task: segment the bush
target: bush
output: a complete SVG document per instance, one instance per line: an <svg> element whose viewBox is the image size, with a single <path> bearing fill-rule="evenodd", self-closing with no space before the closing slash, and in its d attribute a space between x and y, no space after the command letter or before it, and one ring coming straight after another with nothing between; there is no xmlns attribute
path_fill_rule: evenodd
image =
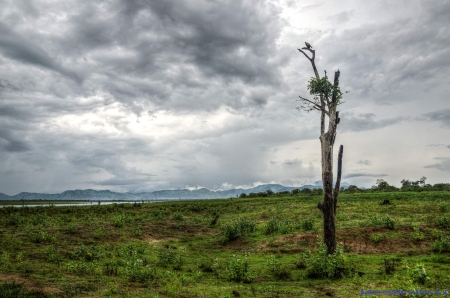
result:
<svg viewBox="0 0 450 298"><path fill-rule="evenodd" d="M183 221L184 219L183 215L179 212L177 212L173 214L172 219L175 220L179 221Z"/></svg>
<svg viewBox="0 0 450 298"><path fill-rule="evenodd" d="M323 242L323 238L320 236L318 236L317 244L319 247L316 251L312 252L309 250L302 255L302 259L301 263L306 267L306 272L308 277L315 278L333 278L339 275L340 271L344 269L344 263L343 250L341 245L338 245L335 253L328 255L326 246Z"/></svg>
<svg viewBox="0 0 450 298"><path fill-rule="evenodd" d="M163 267L168 267L166 266L173 265L175 269L180 270L183 264L183 261L180 255L175 252L172 247L169 246L169 247L165 249L162 251L158 252L157 256L158 260L158 264Z"/></svg>
<svg viewBox="0 0 450 298"><path fill-rule="evenodd" d="M246 235L247 234L252 233L256 231L256 222L245 219L238 219L240 220L235 220L231 222L222 224L221 229L225 237L225 243L231 241L235 240Z"/></svg>
<svg viewBox="0 0 450 298"><path fill-rule="evenodd" d="M244 258L239 258L239 256L235 255L233 255L231 259L228 263L228 265L226 269L226 274L228 278L230 281L239 282L250 283L253 279L252 273L250 271L248 257L249 253L245 253L243 257Z"/></svg>
<svg viewBox="0 0 450 298"><path fill-rule="evenodd" d="M312 218L307 218L301 221L301 225L302 229L306 231L313 230L315 226L314 219Z"/></svg>
<svg viewBox="0 0 450 298"><path fill-rule="evenodd" d="M131 261L127 262L125 270L125 275L130 282L141 282L141 283L154 279L156 273L155 269L150 267L145 260L140 259L136 259Z"/></svg>

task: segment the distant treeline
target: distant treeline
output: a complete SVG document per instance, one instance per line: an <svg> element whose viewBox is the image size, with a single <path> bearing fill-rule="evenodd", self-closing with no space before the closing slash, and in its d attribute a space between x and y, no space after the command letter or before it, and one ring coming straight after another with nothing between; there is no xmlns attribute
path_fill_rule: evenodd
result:
<svg viewBox="0 0 450 298"><path fill-rule="evenodd" d="M375 185L368 189L361 189L354 185L351 185L346 188L341 188L340 191L342 193L363 193L386 192L407 192L411 191L415 192L430 191L450 191L450 183L438 183L433 185L425 183L427 177L421 177L418 181L402 180L401 182L402 186L398 188L389 184L382 179L378 179ZM263 197L274 196L297 195L305 194L310 195L323 195L323 189L314 189L304 188L303 190L295 189L291 191L286 191L274 193L273 191L269 190L265 192L251 193L247 194L243 193L239 196L240 198Z"/></svg>

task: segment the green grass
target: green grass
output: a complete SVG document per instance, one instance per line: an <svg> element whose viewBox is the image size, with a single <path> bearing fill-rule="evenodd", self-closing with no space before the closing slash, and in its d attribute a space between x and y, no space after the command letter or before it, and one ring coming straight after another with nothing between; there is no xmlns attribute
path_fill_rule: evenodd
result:
<svg viewBox="0 0 450 298"><path fill-rule="evenodd" d="M317 243L323 227L320 211L315 207L322 197L305 194L273 197L130 204L122 204L64 207L0 208L0 297L359 297L360 289L450 289L450 231L446 206L450 198L450 192L386 193L342 194L339 198L337 213L337 239L342 245L343 256L329 272L340 277L330 279L313 269L318 266L326 266ZM391 201L391 205L379 205L385 198ZM218 214L219 219L216 225L210 225ZM392 267L386 270L387 263Z"/></svg>

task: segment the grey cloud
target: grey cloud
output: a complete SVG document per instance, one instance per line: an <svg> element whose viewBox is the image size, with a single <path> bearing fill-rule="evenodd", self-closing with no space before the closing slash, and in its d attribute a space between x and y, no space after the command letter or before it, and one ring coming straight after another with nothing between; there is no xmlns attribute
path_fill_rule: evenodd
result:
<svg viewBox="0 0 450 298"><path fill-rule="evenodd" d="M389 175L387 174L381 174L363 173L350 173L346 175L345 174L344 178L348 178L365 177L384 177Z"/></svg>
<svg viewBox="0 0 450 298"><path fill-rule="evenodd" d="M0 127L0 140L3 140L3 143L7 143L3 145L3 149L8 152L24 152L29 151L31 150L31 146L16 136L14 136L9 130L1 129Z"/></svg>
<svg viewBox="0 0 450 298"><path fill-rule="evenodd" d="M450 149L450 145L449 145L446 147Z"/></svg>
<svg viewBox="0 0 450 298"><path fill-rule="evenodd" d="M413 18L403 19L388 22L370 23L338 33L330 30L330 35L318 44L321 48L332 48L325 54L326 64L344 70L341 66L345 65L346 80L342 83L352 88L358 94L365 97L376 95L375 99L381 103L389 101L394 103L407 100L402 94L415 89L434 89L440 86L441 82L438 78L447 75L450 64L450 49L448 45L449 34L443 16L449 9L450 5L449 1L435 1L431 6L422 1L419 8L420 13ZM394 5L392 9L399 9Z"/></svg>
<svg viewBox="0 0 450 298"><path fill-rule="evenodd" d="M450 127L450 109L441 109L443 110L439 110L421 115L418 119L421 120L429 121L433 121L441 123L444 127Z"/></svg>
<svg viewBox="0 0 450 298"><path fill-rule="evenodd" d="M356 162L357 164L362 165L368 166L372 164L371 161L367 160L360 160Z"/></svg>
<svg viewBox="0 0 450 298"><path fill-rule="evenodd" d="M307 5L301 8L300 11L305 11L313 9L319 7L323 5L323 3L321 3L317 4Z"/></svg>
<svg viewBox="0 0 450 298"><path fill-rule="evenodd" d="M338 129L344 131L363 131L377 129L382 128L396 124L403 121L407 119L407 118L401 116L389 119L375 120L376 115L372 113L364 113L356 115L352 112L343 112L340 116L341 120Z"/></svg>
<svg viewBox="0 0 450 298"><path fill-rule="evenodd" d="M39 46L28 41L1 22L0 23L0 48L4 55L12 59L39 66L55 71L79 82L81 81L81 78L73 71L66 69L60 65L53 59Z"/></svg>
<svg viewBox="0 0 450 298"><path fill-rule="evenodd" d="M302 161L298 159L288 160L290 159L286 160L282 163L285 165L297 165L302 163Z"/></svg>
<svg viewBox="0 0 450 298"><path fill-rule="evenodd" d="M351 18L355 12L354 10L347 10L349 11L344 11L337 14L333 15L329 17L330 20L335 22L339 24L347 23Z"/></svg>
<svg viewBox="0 0 450 298"><path fill-rule="evenodd" d="M111 178L113 179L108 179L101 181L91 181L90 183L95 184L93 185L112 186L139 186L144 185L150 181L152 180L148 178Z"/></svg>
<svg viewBox="0 0 450 298"><path fill-rule="evenodd" d="M442 161L437 163L425 166L423 167L426 168L435 168L441 170L441 171L450 172L450 157L443 157L439 158L434 158Z"/></svg>
<svg viewBox="0 0 450 298"><path fill-rule="evenodd" d="M445 144L430 144L428 145L427 146L427 147L436 148L442 148L446 146Z"/></svg>

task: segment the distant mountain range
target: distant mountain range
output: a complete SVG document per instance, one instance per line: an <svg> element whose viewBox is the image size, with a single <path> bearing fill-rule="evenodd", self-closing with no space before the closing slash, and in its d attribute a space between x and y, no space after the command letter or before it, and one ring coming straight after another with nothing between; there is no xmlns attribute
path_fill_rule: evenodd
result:
<svg viewBox="0 0 450 298"><path fill-rule="evenodd" d="M194 199L202 199L225 198L236 197L243 193L247 194L252 193L265 192L269 189L275 193L299 189L301 190L306 188L313 189L322 188L322 182L318 181L313 185L306 185L299 187L288 187L278 184L266 184L247 189L242 188L225 190L210 190L206 188L202 188L191 190L187 189L163 190L151 192L133 193L124 193L114 192L107 190L94 190L90 189L82 190L70 190L57 194L31 193L25 192L12 196L0 193L0 200L86 200L99 201L110 200L131 201L154 200ZM350 185L344 181L340 186L345 188Z"/></svg>

